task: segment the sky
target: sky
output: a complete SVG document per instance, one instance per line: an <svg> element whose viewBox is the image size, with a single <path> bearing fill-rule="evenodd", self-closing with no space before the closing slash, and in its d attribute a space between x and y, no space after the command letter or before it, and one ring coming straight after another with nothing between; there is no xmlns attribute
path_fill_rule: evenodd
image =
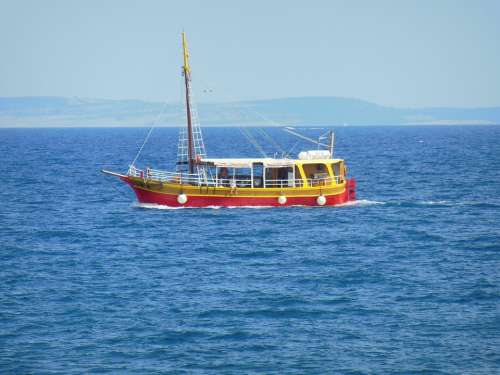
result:
<svg viewBox="0 0 500 375"><path fill-rule="evenodd" d="M195 93L197 102L218 102L306 96L337 96L363 99L383 105L399 107L425 107L448 106L455 107L500 106L500 0L412 0L344 1L295 0L209 1L49 0L0 0L0 96L55 96L176 102L181 100L182 91L181 66L181 31L187 32Z"/></svg>

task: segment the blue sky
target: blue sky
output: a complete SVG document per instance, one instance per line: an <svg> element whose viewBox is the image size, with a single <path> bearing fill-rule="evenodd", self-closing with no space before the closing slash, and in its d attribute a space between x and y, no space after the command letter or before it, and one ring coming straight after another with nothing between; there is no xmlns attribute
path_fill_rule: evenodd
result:
<svg viewBox="0 0 500 375"><path fill-rule="evenodd" d="M198 101L221 101L303 96L338 96L359 98L385 105L403 107L440 106L500 106L500 1L491 0L463 1L459 0L411 1L260 1L136 1L118 0L52 1L0 0L0 96L48 95L165 101L178 101L181 97L180 67L181 63L180 32L185 29L190 44L195 92Z"/></svg>

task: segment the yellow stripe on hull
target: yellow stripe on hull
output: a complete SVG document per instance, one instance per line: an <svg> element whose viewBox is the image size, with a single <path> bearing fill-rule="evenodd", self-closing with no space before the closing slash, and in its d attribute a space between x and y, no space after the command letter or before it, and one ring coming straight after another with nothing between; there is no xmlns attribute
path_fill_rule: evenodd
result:
<svg viewBox="0 0 500 375"><path fill-rule="evenodd" d="M153 180L145 180L135 177L127 177L128 182L134 186L143 190L159 193L176 195L181 193L193 196L246 197L276 198L283 194L289 197L312 197L320 195L335 195L344 193L346 188L346 183L332 184L324 186L305 187L261 188L256 188L238 187L234 188L223 186L218 187L196 186L185 184L170 183Z"/></svg>

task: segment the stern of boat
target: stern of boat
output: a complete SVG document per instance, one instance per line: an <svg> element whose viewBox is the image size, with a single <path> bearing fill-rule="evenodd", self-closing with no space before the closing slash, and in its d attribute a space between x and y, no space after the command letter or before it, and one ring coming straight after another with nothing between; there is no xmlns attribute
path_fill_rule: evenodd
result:
<svg viewBox="0 0 500 375"><path fill-rule="evenodd" d="M347 200L350 201L355 201L356 199L356 182L355 178L351 178L347 180L347 187L346 185L347 192Z"/></svg>

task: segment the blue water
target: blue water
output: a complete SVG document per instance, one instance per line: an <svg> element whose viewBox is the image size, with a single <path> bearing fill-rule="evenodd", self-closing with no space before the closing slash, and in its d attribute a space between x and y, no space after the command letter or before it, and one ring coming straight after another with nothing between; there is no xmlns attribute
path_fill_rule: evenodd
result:
<svg viewBox="0 0 500 375"><path fill-rule="evenodd" d="M0 374L79 374L83 373L164 374L491 374L500 372L500 127L344 127L337 129L337 156L346 158L350 173L358 180L358 203L336 208L216 209L153 210L137 206L132 191L115 179L99 173L101 167L125 172L148 129L0 129L2 175L0 215ZM242 140L238 129L204 129L210 156L259 155ZM168 168L175 154L176 129L156 129L138 164ZM285 148L291 148L296 141L277 129L268 131ZM325 130L304 130L310 136Z"/></svg>

